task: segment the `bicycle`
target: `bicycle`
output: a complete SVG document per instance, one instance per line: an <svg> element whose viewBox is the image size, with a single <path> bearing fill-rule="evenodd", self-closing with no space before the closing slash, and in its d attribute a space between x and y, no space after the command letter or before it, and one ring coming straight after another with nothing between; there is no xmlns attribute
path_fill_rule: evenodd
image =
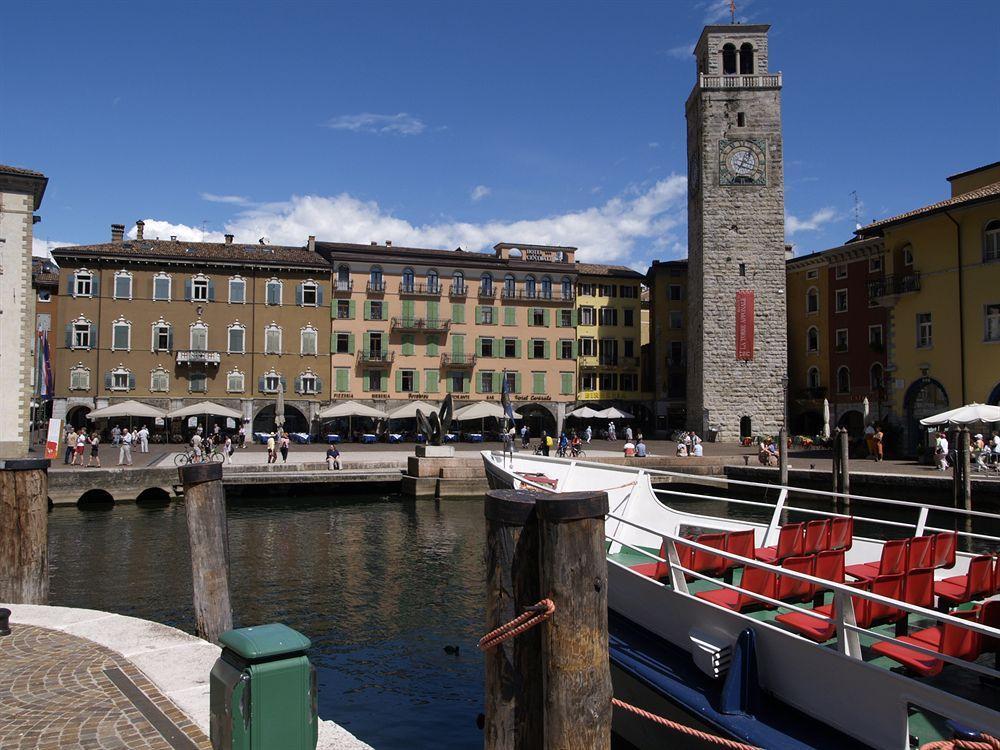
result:
<svg viewBox="0 0 1000 750"><path fill-rule="evenodd" d="M208 462L221 463L225 461L225 456L224 451L213 449L206 455L204 454L200 457L196 456L193 451L190 450L176 454L174 460L175 465L179 467L187 464L196 463L204 463Z"/></svg>

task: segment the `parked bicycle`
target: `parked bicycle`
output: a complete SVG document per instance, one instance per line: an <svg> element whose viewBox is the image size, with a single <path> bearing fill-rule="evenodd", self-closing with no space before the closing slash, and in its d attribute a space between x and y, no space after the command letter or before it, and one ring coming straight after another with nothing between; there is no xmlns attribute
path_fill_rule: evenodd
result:
<svg viewBox="0 0 1000 750"><path fill-rule="evenodd" d="M181 466L193 463L203 463L210 462L221 463L226 459L223 450L214 448L200 456L195 455L194 451L190 450L179 453L175 455L174 462L176 466Z"/></svg>

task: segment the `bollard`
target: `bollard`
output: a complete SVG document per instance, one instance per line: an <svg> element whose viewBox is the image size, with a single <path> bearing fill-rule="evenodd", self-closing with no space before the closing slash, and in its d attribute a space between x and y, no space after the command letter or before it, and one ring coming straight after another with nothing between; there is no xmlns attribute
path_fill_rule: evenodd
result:
<svg viewBox="0 0 1000 750"><path fill-rule="evenodd" d="M0 636L10 635L11 631L9 621L11 610L4 608L0 608Z"/></svg>
<svg viewBox="0 0 1000 750"><path fill-rule="evenodd" d="M542 629L543 706L545 747L560 750L583 748L590 750L610 750L612 688L608 655L607 568L605 553L605 516L609 509L607 493L602 490L538 496L536 503L539 531L540 576L541 594L555 603L556 611Z"/></svg>
<svg viewBox="0 0 1000 750"><path fill-rule="evenodd" d="M839 493L843 502L843 512L849 515L851 506L849 495L850 491L849 456L849 436L846 428L838 428L837 435L837 442L835 442L835 450L838 456L837 463L837 476L835 480L837 487L835 491Z"/></svg>
<svg viewBox="0 0 1000 750"><path fill-rule="evenodd" d="M953 484L954 508L972 511L971 463L970 434L968 427L964 426L956 433L956 460L953 469ZM967 514L964 517L964 526L963 531L971 533L972 529L971 515ZM963 537L962 545L967 552L971 549L971 538Z"/></svg>
<svg viewBox="0 0 1000 750"><path fill-rule="evenodd" d="M524 612L524 608L539 602L538 571L538 531L534 508L538 493L520 490L492 490L487 493L484 506L486 521L486 632L491 631ZM543 746L541 705L542 701L541 632L539 628L532 628L486 652L484 750L540 750Z"/></svg>
<svg viewBox="0 0 1000 750"><path fill-rule="evenodd" d="M780 448L779 457L779 482L781 486L788 487L788 474L789 470L787 429L783 426L779 431L779 435L778 439Z"/></svg>
<svg viewBox="0 0 1000 750"><path fill-rule="evenodd" d="M18 459L0 461L0 601L19 604L47 604L49 591L48 559L47 552L48 498L47 470L50 462L46 459Z"/></svg>
<svg viewBox="0 0 1000 750"><path fill-rule="evenodd" d="M233 625L228 578L229 555L225 500L225 493L222 483L222 464L212 462L186 465L179 468L180 479L184 488L185 508L190 545L193 582L193 600L195 615L196 635L218 645L221 634L232 629Z"/></svg>

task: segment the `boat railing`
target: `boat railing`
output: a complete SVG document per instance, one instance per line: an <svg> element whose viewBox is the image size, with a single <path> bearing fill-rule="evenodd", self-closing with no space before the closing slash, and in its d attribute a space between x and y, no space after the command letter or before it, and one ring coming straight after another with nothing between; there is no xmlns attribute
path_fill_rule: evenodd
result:
<svg viewBox="0 0 1000 750"><path fill-rule="evenodd" d="M940 624L949 624L992 638L1000 638L1000 629L907 602L890 598L848 585L747 558L689 539L677 537L635 522L614 513L609 513L608 517L644 532L660 537L666 546L667 558L607 533L606 540L618 544L644 556L652 562L665 563L669 571L670 587L674 592L690 598L698 598L689 590L687 576L710 582L720 587L743 593L752 599L832 624L835 630L835 649L844 655L859 660L864 661L859 635L864 635L878 640L892 642L918 653L930 656L971 671L994 678L1000 678L1000 671L980 664L902 641L895 637L856 625L853 600L862 599L904 611L905 621L912 615ZM744 569L749 566L832 591L834 606L830 616L729 583L681 565L676 544L696 549L733 562ZM747 617L741 613L729 609L731 614ZM627 569L621 562L608 561Z"/></svg>

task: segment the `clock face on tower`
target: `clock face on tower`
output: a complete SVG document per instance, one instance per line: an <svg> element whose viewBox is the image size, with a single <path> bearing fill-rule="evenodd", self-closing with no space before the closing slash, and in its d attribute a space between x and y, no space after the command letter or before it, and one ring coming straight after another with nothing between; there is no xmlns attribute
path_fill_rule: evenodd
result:
<svg viewBox="0 0 1000 750"><path fill-rule="evenodd" d="M754 139L728 140L722 139L719 143L719 157L720 185L766 185L766 153L764 141Z"/></svg>

